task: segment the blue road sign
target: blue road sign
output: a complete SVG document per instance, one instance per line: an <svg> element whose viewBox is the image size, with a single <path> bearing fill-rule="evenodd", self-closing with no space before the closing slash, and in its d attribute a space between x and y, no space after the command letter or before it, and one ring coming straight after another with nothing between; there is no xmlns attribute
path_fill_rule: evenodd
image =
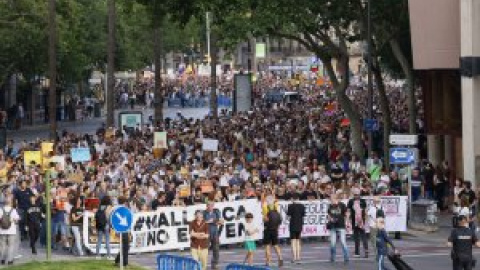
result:
<svg viewBox="0 0 480 270"><path fill-rule="evenodd" d="M415 153L414 149L410 148L391 148L390 151L390 164L413 164L415 161Z"/></svg>
<svg viewBox="0 0 480 270"><path fill-rule="evenodd" d="M128 232L131 228L133 221L133 215L131 211L131 210L124 206L119 206L114 208L111 214L110 219L111 224L113 229L118 233L123 233Z"/></svg>
<svg viewBox="0 0 480 270"><path fill-rule="evenodd" d="M363 123L364 125L364 129L367 131L377 131L379 129L379 125L377 120L375 119L364 119Z"/></svg>

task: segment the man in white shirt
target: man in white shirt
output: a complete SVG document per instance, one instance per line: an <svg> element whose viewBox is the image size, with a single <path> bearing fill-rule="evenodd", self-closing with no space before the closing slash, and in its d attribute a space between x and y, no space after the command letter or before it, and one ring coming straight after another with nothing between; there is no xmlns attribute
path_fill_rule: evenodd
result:
<svg viewBox="0 0 480 270"><path fill-rule="evenodd" d="M0 208L0 258L1 264L6 264L11 265L13 264L14 254L13 254L16 247L15 243L17 239L16 240L17 228L17 224L20 219L18 212L12 206L12 197L6 197L5 206ZM10 220L8 228L3 227L8 224L2 224L4 214L10 216Z"/></svg>

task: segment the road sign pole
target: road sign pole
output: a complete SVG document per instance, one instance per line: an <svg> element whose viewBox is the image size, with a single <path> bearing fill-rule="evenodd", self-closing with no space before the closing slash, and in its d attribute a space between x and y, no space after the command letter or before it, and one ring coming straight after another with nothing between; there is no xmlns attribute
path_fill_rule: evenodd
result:
<svg viewBox="0 0 480 270"><path fill-rule="evenodd" d="M47 170L44 177L45 187L46 197L45 195L46 205L46 239L47 237L46 246L47 244L46 251L46 257L47 261L51 260L51 246L52 242L51 231L51 204L50 202L51 198L50 189L51 191L50 178Z"/></svg>
<svg viewBox="0 0 480 270"><path fill-rule="evenodd" d="M123 265L123 233L120 233L120 251L119 255L120 259L119 265L120 263L120 270L123 270L124 266Z"/></svg>
<svg viewBox="0 0 480 270"><path fill-rule="evenodd" d="M411 222L412 212L412 200L411 183L411 165L407 165L407 172L408 180L407 184L408 192L408 203L409 201L408 210L408 221Z"/></svg>

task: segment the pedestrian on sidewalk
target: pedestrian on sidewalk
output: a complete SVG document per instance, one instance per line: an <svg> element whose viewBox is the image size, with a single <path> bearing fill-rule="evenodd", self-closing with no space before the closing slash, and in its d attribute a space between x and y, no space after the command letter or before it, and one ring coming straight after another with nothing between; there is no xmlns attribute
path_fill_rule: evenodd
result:
<svg viewBox="0 0 480 270"><path fill-rule="evenodd" d="M246 221L245 226L245 248L247 252L247 254L245 260L249 266L253 265L253 255L256 250L256 245L255 240L256 236L259 232L259 229L253 223L253 214L248 212L245 216Z"/></svg>
<svg viewBox="0 0 480 270"><path fill-rule="evenodd" d="M306 213L304 205L299 202L299 194L294 192L293 197L293 203L288 206L287 215L290 219L289 224L289 230L291 242L292 251L293 255L292 263L300 264L301 256L301 234L303 227L304 218Z"/></svg>
<svg viewBox="0 0 480 270"><path fill-rule="evenodd" d="M449 236L447 246L452 247L451 256L453 264L453 270L472 270L476 262L473 257L473 246L480 247L480 243L477 237L475 232L469 228L469 221L467 215L460 215L458 218L458 228L454 228Z"/></svg>
<svg viewBox="0 0 480 270"><path fill-rule="evenodd" d="M20 217L16 209L12 205L14 199L10 196L5 197L5 206L0 209L0 261L2 265L6 264L11 265L13 264L14 256L14 251L17 246L15 242L19 240L16 238L17 230L17 225L20 220Z"/></svg>

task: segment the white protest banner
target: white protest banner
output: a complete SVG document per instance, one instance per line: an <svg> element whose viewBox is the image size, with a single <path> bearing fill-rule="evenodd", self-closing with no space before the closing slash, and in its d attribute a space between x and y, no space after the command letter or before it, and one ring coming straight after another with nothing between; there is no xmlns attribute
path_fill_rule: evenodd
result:
<svg viewBox="0 0 480 270"><path fill-rule="evenodd" d="M156 211L134 213L132 229L132 242L130 248L130 252L135 253L171 250L190 247L189 224L194 218L195 211L200 210L205 210L206 205L196 205L185 207L163 207ZM261 240L263 227L260 202L254 199L240 201L230 202L215 203L215 207L224 223L218 226L221 244L231 244L243 242L245 237L245 214L251 212L254 216L254 224L261 232L255 237ZM84 244L90 251L95 252L96 246L96 231L94 228L94 214L91 212L86 212L83 226ZM112 253L116 252L119 246L113 243L112 248ZM106 253L103 246L100 253Z"/></svg>
<svg viewBox="0 0 480 270"><path fill-rule="evenodd" d="M326 236L329 234L326 228L327 218L327 213L330 201L326 200L316 200L312 201L300 201L305 207L306 216L304 218L304 223L302 232L301 236L304 237L322 236ZM292 203L289 201L279 201L279 211L282 217L282 223L279 229L279 238L289 238L289 219L287 215L288 205Z"/></svg>
<svg viewBox="0 0 480 270"><path fill-rule="evenodd" d="M205 151L211 151L215 152L218 151L218 140L214 139L203 139L202 142L202 150Z"/></svg>
<svg viewBox="0 0 480 270"><path fill-rule="evenodd" d="M155 132L154 135L154 148L159 149L166 149L167 147L167 132Z"/></svg>
<svg viewBox="0 0 480 270"><path fill-rule="evenodd" d="M326 229L327 219L327 213L330 202L329 200L314 200L312 201L301 201L301 203L305 205L306 215L304 219L304 224L302 233L302 237L324 236L328 236L330 232ZM389 196L381 198L381 206L385 213L386 217L386 230L390 232L399 231L407 231L407 203L408 197L404 196ZM282 223L279 229L279 238L285 238L289 237L289 220L286 214L290 201L279 201L279 210L282 217ZM371 197L363 197L367 202L367 210L373 202ZM348 199L342 202L347 206Z"/></svg>
<svg viewBox="0 0 480 270"><path fill-rule="evenodd" d="M71 151L71 156L72 162L87 162L91 160L90 148L72 148Z"/></svg>

